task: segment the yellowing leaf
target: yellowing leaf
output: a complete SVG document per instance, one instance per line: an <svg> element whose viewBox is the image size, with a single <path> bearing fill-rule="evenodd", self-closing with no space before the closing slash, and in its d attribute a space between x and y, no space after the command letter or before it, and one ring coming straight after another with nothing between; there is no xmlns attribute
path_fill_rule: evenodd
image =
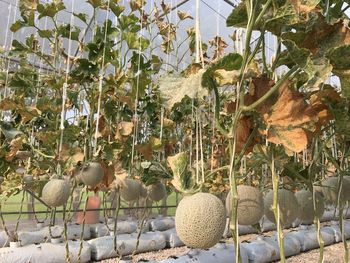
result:
<svg viewBox="0 0 350 263"><path fill-rule="evenodd" d="M127 122L123 121L118 124L118 130L121 136L130 136L128 135L132 134L134 125L133 122Z"/></svg>
<svg viewBox="0 0 350 263"><path fill-rule="evenodd" d="M315 129L315 124L318 120L316 112L312 108L312 107L305 102L302 94L289 88L289 81L285 81L281 86L279 92L279 96L276 103L273 106L270 114L265 114L264 117L267 127L267 140L276 144L281 144L287 149L295 152L299 152L307 148L308 140L307 132Z"/></svg>
<svg viewBox="0 0 350 263"><path fill-rule="evenodd" d="M230 85L236 84L239 79L240 71L238 70L227 71L224 69L219 69L214 72L214 77L216 82L219 86Z"/></svg>
<svg viewBox="0 0 350 263"><path fill-rule="evenodd" d="M208 91L201 85L202 76L205 70L201 69L195 74L189 76L189 77L185 78L178 76L171 76L171 75L163 77L159 79L159 90L164 101L164 105L167 109L171 109L175 103L181 102L182 99L186 96L193 98L202 98L208 95Z"/></svg>

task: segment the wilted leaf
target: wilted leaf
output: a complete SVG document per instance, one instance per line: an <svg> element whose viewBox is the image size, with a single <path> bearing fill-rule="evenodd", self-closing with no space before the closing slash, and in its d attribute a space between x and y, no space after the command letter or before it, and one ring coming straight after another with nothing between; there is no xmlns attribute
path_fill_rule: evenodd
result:
<svg viewBox="0 0 350 263"><path fill-rule="evenodd" d="M5 159L7 160L5 161L11 162L14 158L19 150L22 149L23 142L24 138L22 137L18 137L13 139L12 139L10 143L10 150L6 155Z"/></svg>
<svg viewBox="0 0 350 263"><path fill-rule="evenodd" d="M193 18L189 13L183 12L179 10L177 12L178 16L180 19L181 20L189 19L193 19Z"/></svg>
<svg viewBox="0 0 350 263"><path fill-rule="evenodd" d="M248 117L242 117L238 122L236 128L236 152L240 152L243 150L244 146L248 139L253 129L253 127L251 119ZM249 145L246 151L246 153L248 153L253 149L254 143L250 144L252 145Z"/></svg>
<svg viewBox="0 0 350 263"><path fill-rule="evenodd" d="M245 105L249 106L250 105L258 100L270 90L273 85L274 87L274 81L270 79L264 75L262 75L262 76L254 78L252 78L252 84L253 84L250 88L249 92L245 97L244 102L245 100ZM256 111L263 115L266 113L270 110L273 103L274 99L275 98L271 97L256 107Z"/></svg>
<svg viewBox="0 0 350 263"><path fill-rule="evenodd" d="M316 130L319 131L321 127L328 123L331 119L335 118L334 117L331 113L327 104L329 102L336 102L341 100L341 99L338 93L332 88L327 88L314 93L310 96L310 106L311 104L313 110L316 112L318 117L317 128Z"/></svg>
<svg viewBox="0 0 350 263"><path fill-rule="evenodd" d="M299 152L305 149L308 143L307 131L312 131L316 128L314 126L318 119L315 111L313 111L312 107L305 102L302 94L289 88L289 81L285 81L280 88L279 92L279 96L276 103L273 105L271 113L264 115L264 119L267 126L267 140L276 144L281 144L288 149L295 152Z"/></svg>
<svg viewBox="0 0 350 263"><path fill-rule="evenodd" d="M224 51L226 47L228 47L227 43L219 36L217 36L212 39L213 40L209 40L209 43L211 47L214 47L214 53L213 58L214 60L220 57L224 54L225 51Z"/></svg>
<svg viewBox="0 0 350 263"><path fill-rule="evenodd" d="M193 98L202 98L208 94L207 90L201 86L202 76L205 70L199 70L197 73L186 78L178 76L171 76L171 75L163 77L159 79L159 89L160 93L164 100L164 104L167 109L171 109L175 103L181 102L182 99L186 96Z"/></svg>
<svg viewBox="0 0 350 263"><path fill-rule="evenodd" d="M118 125L118 129L121 135L124 136L130 136L128 135L132 134L134 125L132 122L127 122L123 121L125 122L120 122Z"/></svg>
<svg viewBox="0 0 350 263"><path fill-rule="evenodd" d="M142 154L145 159L150 161L151 159L152 161L153 155L153 151L151 143L143 143L145 144L140 144L135 146L135 149Z"/></svg>
<svg viewBox="0 0 350 263"><path fill-rule="evenodd" d="M238 70L227 71L224 69L219 69L215 71L214 71L213 75L215 80L218 85L218 86L231 85L236 84L239 79L240 73L240 71Z"/></svg>

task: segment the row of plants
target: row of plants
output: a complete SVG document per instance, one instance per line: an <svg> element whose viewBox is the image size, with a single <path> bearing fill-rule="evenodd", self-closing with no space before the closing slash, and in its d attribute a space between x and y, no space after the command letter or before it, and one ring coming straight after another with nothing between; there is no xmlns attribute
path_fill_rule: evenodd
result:
<svg viewBox="0 0 350 263"><path fill-rule="evenodd" d="M63 178L71 178L67 196L59 205L64 204L71 195L70 191L82 183L88 191L111 191L115 189L128 189L135 185L140 196L144 186L165 184L168 192L175 191L198 198L189 207L199 206L199 202L213 202L213 207L223 205L207 194L195 194L199 192L211 193L222 198L231 190L231 227L236 245L236 263L240 260L238 243L239 193L237 185L250 185L264 191L273 188L272 210L278 227L281 261L285 261L283 253L283 232L280 217L279 189L296 190L306 189L313 193L320 187L336 187L336 206L340 209L339 218L342 225L342 210L347 200L342 197L344 178L348 173L349 131L349 29L346 11L350 4L346 1L328 0L291 1L285 0L243 1L235 7L225 23L233 29L232 41L238 41L234 30L239 27L245 28L244 53L227 53L229 46L220 35L207 43L199 42L201 55L196 48L197 31L189 27L185 41L177 38L183 20L194 19L188 14L177 10L177 24L168 19L173 7L163 2L148 12L143 0L130 1L126 8L117 1L87 0L93 11L93 17L72 11L72 16L86 24L87 31L83 32L72 24L57 23L57 14L67 10L61 0L43 4L33 1L20 0L21 18L10 27L13 32L30 28L36 31L23 42L13 40L12 49L4 54L19 61L20 69L8 72L5 61L0 77L2 95L0 105L4 117L1 123L1 141L0 168L2 173L1 196L6 198L21 191L26 184L18 168L22 168L33 177L31 189L40 196L47 181L51 184ZM279 45L271 61L266 55L266 33L273 34ZM181 61L190 55L193 61L185 70L180 68ZM103 10L107 17L100 25L96 21L96 12ZM335 185L322 185L323 178L336 176ZM48 19L53 27L43 28L38 21ZM85 39L85 32L91 30L94 34L90 42ZM43 67L36 68L31 65L34 57ZM260 32L260 36L251 45L253 32ZM331 76L339 79L339 85L328 82ZM44 51L42 41L50 45L50 52ZM154 50L163 49L164 56L156 56ZM315 222L320 230L319 216L315 213ZM180 54L184 45L188 46L188 53ZM168 65L169 57L174 57L175 64ZM193 221L204 220L199 216L193 216ZM315 212L317 203L312 193ZM318 235L322 252L322 237ZM116 17L118 22L112 23L112 17ZM343 240L345 252L348 246Z"/></svg>

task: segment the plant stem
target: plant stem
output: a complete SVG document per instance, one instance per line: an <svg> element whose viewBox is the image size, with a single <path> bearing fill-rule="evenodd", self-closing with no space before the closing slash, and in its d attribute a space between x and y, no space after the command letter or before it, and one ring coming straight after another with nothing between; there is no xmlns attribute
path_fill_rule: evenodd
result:
<svg viewBox="0 0 350 263"><path fill-rule="evenodd" d="M284 252L284 241L283 230L281 224L280 217L280 213L278 201L279 181L279 177L277 173L276 174L275 166L274 153L272 153L271 167L270 165L272 178L273 192L273 203L272 208L275 218L277 230L279 248L280 256L280 261L281 263L285 263L286 262Z"/></svg>

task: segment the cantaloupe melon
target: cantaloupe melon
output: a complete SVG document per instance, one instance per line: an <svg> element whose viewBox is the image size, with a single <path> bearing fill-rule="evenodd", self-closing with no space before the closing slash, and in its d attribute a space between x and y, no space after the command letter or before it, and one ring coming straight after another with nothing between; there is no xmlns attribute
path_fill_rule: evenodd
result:
<svg viewBox="0 0 350 263"><path fill-rule="evenodd" d="M280 213L280 217L281 223L285 226L287 226L291 224L298 216L298 203L296 198L292 192L285 189L279 189L278 192L278 202ZM274 214L272 210L273 200L273 196L274 194L272 190L269 190L264 199L264 211L265 215L271 222L276 223Z"/></svg>
<svg viewBox="0 0 350 263"><path fill-rule="evenodd" d="M175 221L176 230L179 237L188 247L204 249L210 248L220 241L225 229L226 220L225 209L222 201L212 194L206 193L198 193L191 196L184 197L180 202L176 210Z"/></svg>
<svg viewBox="0 0 350 263"><path fill-rule="evenodd" d="M138 199L140 195L141 185L138 181L131 179L125 178L127 179L122 180L118 180L118 184L120 189L120 194L121 198L128 202L130 201L134 201Z"/></svg>
<svg viewBox="0 0 350 263"><path fill-rule="evenodd" d="M301 190L297 192L296 191L295 196L298 202L299 207L299 211L298 218L301 222L301 223L308 224L312 224L314 219L315 214L314 207L312 199L312 192L308 190ZM315 193L316 213L316 214L318 218L322 217L325 208L324 206L324 202L322 197L319 193Z"/></svg>
<svg viewBox="0 0 350 263"><path fill-rule="evenodd" d="M159 201L166 197L167 191L166 193L166 188L164 184L160 182L157 183L152 185L151 184L148 188L148 197L153 201Z"/></svg>
<svg viewBox="0 0 350 263"><path fill-rule="evenodd" d="M322 182L322 192L326 200L332 204L337 204L338 200L338 182L339 178L337 177L329 177ZM340 200L345 202L350 200L350 190L349 192L350 187L350 183L349 181L345 179L345 181L343 178L342 183L342 187L340 190Z"/></svg>
<svg viewBox="0 0 350 263"><path fill-rule="evenodd" d="M70 195L70 187L68 182L64 180L60 179L53 179L48 182L47 182L43 188L42 193L42 198L44 202L48 205L52 207L57 207L62 205L66 203Z"/></svg>
<svg viewBox="0 0 350 263"><path fill-rule="evenodd" d="M238 198L238 206L237 210L238 218L238 223L241 225L253 225L258 223L262 217L264 213L264 207L263 196L261 192L257 188L250 186L242 185L237 186ZM228 193L226 200L226 212L228 217L231 217L232 207L231 192Z"/></svg>
<svg viewBox="0 0 350 263"><path fill-rule="evenodd" d="M99 184L102 180L104 176L104 172L102 166L97 162L90 162L81 169L80 178L83 183L88 186L93 187L94 187Z"/></svg>

